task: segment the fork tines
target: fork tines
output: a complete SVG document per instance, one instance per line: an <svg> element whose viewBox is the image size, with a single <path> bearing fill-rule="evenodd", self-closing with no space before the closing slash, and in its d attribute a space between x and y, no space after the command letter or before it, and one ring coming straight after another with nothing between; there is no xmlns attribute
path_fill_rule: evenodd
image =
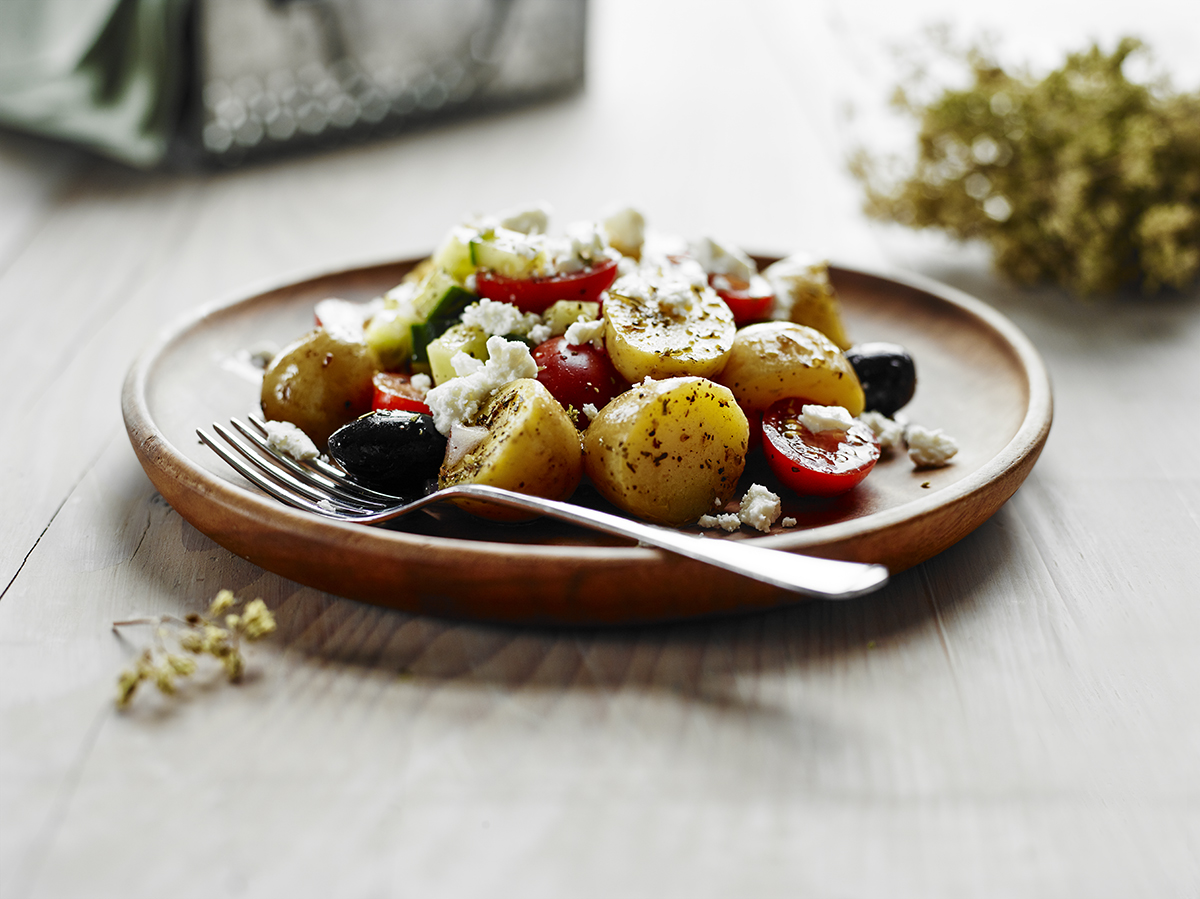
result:
<svg viewBox="0 0 1200 899"><path fill-rule="evenodd" d="M349 480L341 470L320 459L302 462L275 452L268 445L265 424L255 416L249 416L254 428L237 419L230 419L237 435L216 422L211 426L225 444L236 452L232 453L202 430L197 430L198 437L238 473L274 497L292 506L325 515L335 514L346 517L367 515L397 505L397 497L372 490Z"/></svg>

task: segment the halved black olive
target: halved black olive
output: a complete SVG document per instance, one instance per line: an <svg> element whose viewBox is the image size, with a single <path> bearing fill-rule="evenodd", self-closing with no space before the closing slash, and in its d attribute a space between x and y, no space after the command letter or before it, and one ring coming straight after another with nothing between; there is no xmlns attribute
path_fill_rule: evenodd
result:
<svg viewBox="0 0 1200 899"><path fill-rule="evenodd" d="M873 342L854 346L844 354L854 369L864 390L866 410L877 411L889 417L910 401L915 392L916 376L914 362L909 354L903 347L896 344L881 342Z"/></svg>
<svg viewBox="0 0 1200 899"><path fill-rule="evenodd" d="M328 446L330 456L360 483L377 490L401 494L421 489L427 480L436 477L445 455L447 439L437 431L431 416L410 411L380 410L364 416L340 428L330 436Z"/></svg>

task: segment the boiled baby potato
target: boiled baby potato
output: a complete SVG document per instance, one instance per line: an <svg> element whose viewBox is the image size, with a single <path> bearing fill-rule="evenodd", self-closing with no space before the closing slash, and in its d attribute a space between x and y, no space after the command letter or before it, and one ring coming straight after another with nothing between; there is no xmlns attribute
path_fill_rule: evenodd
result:
<svg viewBox="0 0 1200 899"><path fill-rule="evenodd" d="M746 408L764 409L780 399L792 397L804 398L815 404L844 406L854 417L864 410L864 393L853 368L837 346L826 336L812 328L788 322L767 322L746 327L737 332L729 359L718 380L729 388Z"/></svg>
<svg viewBox="0 0 1200 899"><path fill-rule="evenodd" d="M626 380L636 383L648 376L656 379L680 376L713 377L721 371L728 357L736 330L732 312L713 290L677 282L656 284L639 279L628 280L623 278L612 287L603 307L605 322L605 347L615 367Z"/></svg>
<svg viewBox="0 0 1200 899"><path fill-rule="evenodd" d="M371 410L373 389L372 378L378 368L375 358L365 343L321 328L313 331L281 350L267 367L262 383L261 400L263 412L268 420L292 422L302 430L323 450L332 431Z"/></svg>
<svg viewBox="0 0 1200 899"><path fill-rule="evenodd" d="M700 377L682 377L642 383L612 400L590 424L584 435L584 469L602 494L621 509L647 521L674 526L690 523L731 499L745 464L749 431L747 419L729 389Z"/></svg>
<svg viewBox="0 0 1200 899"><path fill-rule="evenodd" d="M817 329L844 351L851 346L843 324L839 298L829 278L827 261L802 253L798 253L772 264L763 273L776 297L776 303L787 314L774 316Z"/></svg>
<svg viewBox="0 0 1200 899"><path fill-rule="evenodd" d="M477 446L452 464L444 464L440 472L439 487L468 483L484 484L561 501L571 496L581 477L581 450L578 432L565 410L541 383L532 379L519 379L504 386L487 402L471 425L486 428L486 434ZM528 513L471 500L455 500L456 504L475 515L493 520L514 521L537 517Z"/></svg>

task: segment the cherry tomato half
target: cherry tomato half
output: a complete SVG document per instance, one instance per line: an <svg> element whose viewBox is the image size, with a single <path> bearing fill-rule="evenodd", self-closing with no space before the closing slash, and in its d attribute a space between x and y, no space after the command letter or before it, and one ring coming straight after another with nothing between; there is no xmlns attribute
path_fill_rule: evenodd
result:
<svg viewBox="0 0 1200 899"><path fill-rule="evenodd" d="M585 404L591 404L600 409L616 396L628 389L630 385L615 369L606 351L590 343L576 345L568 344L564 335L547 340L533 350L532 356L538 367L537 378L572 416L578 428L586 427L588 420L582 411Z"/></svg>
<svg viewBox="0 0 1200 899"><path fill-rule="evenodd" d="M763 415L763 447L770 469L786 486L802 495L832 496L846 492L862 481L875 465L880 455L880 448L869 428L858 421L846 431L836 430L813 433L798 420L805 401L796 397L776 401Z"/></svg>
<svg viewBox="0 0 1200 899"><path fill-rule="evenodd" d="M412 386L409 375L398 373L380 372L373 375L373 392L372 411L387 409L431 414L430 409L424 401L422 393Z"/></svg>
<svg viewBox="0 0 1200 899"><path fill-rule="evenodd" d="M749 283L728 275L720 274L710 274L709 279L710 284L729 307L734 316L736 325L740 327L747 324L767 319L774 303L774 296L765 278L755 275Z"/></svg>
<svg viewBox="0 0 1200 899"><path fill-rule="evenodd" d="M523 311L541 314L555 302L561 300L595 302L601 293L611 285L617 273L616 260L607 259L602 262L573 273L531 278L511 278L483 269L476 274L476 290L481 297L513 304Z"/></svg>

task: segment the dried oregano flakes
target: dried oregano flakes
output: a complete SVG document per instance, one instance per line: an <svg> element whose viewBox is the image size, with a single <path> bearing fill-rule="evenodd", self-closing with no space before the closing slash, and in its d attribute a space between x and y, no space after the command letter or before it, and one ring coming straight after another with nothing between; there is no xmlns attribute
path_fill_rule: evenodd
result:
<svg viewBox="0 0 1200 899"><path fill-rule="evenodd" d="M982 239L991 246L998 269L1021 283L1053 282L1083 295L1137 285L1146 293L1185 288L1200 277L1200 93L1175 93L1164 85L1136 83L1125 74L1128 58L1144 50L1138 40L1124 37L1111 54L1096 46L1068 56L1064 65L1040 79L1005 70L979 47L960 54L969 76L967 87L943 90L926 102L917 102L903 85L893 103L919 122L915 162L901 179L890 180L882 174L890 161L859 151L850 166L866 187L866 211L873 217L919 228L939 228L959 239Z"/></svg>

